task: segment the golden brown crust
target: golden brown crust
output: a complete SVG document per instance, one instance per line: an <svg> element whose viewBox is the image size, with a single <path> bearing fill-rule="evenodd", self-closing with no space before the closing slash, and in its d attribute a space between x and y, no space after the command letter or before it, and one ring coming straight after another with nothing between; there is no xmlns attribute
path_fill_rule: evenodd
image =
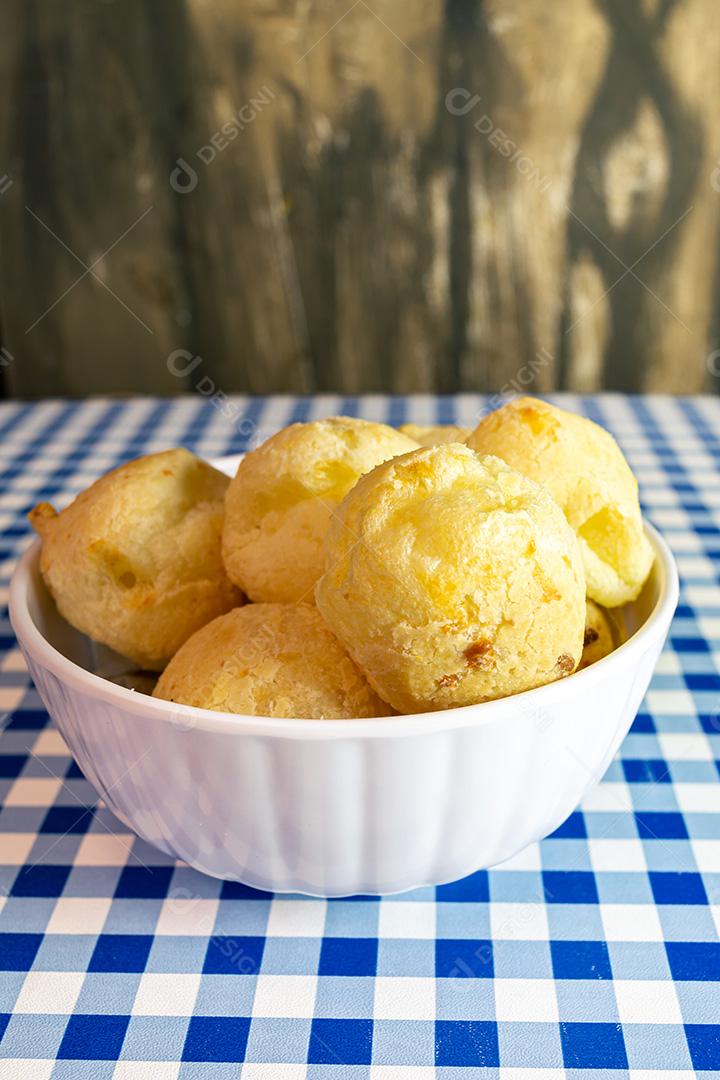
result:
<svg viewBox="0 0 720 1080"><path fill-rule="evenodd" d="M430 446L456 442L464 443L470 435L472 429L454 425L422 425L411 423L407 423L399 426L399 431L415 441L420 446Z"/></svg>
<svg viewBox="0 0 720 1080"><path fill-rule="evenodd" d="M30 514L31 522L43 539L40 570L61 614L76 628L133 660L140 667L159 671L191 633L216 616L243 601L225 574L221 559L220 543L227 478L186 450L175 449L136 459L104 475L58 514L47 503L40 503Z"/></svg>
<svg viewBox="0 0 720 1080"><path fill-rule="evenodd" d="M653 553L643 529L636 481L618 445L607 431L585 418L533 398L523 397L511 401L482 420L468 439L468 445L479 453L496 455L527 476L545 486L563 509L578 538L582 552L589 597L608 607L619 606L637 597L652 567Z"/></svg>
<svg viewBox="0 0 720 1080"><path fill-rule="evenodd" d="M153 696L176 702L214 710L273 717L322 719L383 716L392 713L390 707L375 694L356 666L327 627L316 608L308 604L252 604L219 617L193 635L182 647L160 677Z"/></svg>
<svg viewBox="0 0 720 1080"><path fill-rule="evenodd" d="M243 459L226 495L226 517L223 535L223 556L229 577L255 602L313 602L313 587L323 568L322 544L335 508L361 475L380 463L417 446L414 442L388 426L354 418L338 417L293 425L282 430Z"/></svg>
<svg viewBox="0 0 720 1080"><path fill-rule="evenodd" d="M585 614L585 585L578 543L560 509L544 489L493 457L481 457L462 445L454 444L420 449L383 464L361 479L339 507L326 541L326 571L316 587L316 600L321 613L382 697L404 712L440 709L505 696L557 679L575 668L581 656Z"/></svg>
<svg viewBox="0 0 720 1080"><path fill-rule="evenodd" d="M621 629L611 613L589 599L586 606L586 618L581 662L579 666L583 669L610 654L622 641Z"/></svg>
<svg viewBox="0 0 720 1080"><path fill-rule="evenodd" d="M57 519L58 515L54 507L49 502L40 502L28 514L27 516L33 528L39 535L44 536L50 531L51 523Z"/></svg>

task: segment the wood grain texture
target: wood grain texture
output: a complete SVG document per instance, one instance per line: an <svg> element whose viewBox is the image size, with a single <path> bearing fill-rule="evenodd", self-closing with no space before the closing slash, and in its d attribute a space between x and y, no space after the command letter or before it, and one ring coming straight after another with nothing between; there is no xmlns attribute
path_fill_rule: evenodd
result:
<svg viewBox="0 0 720 1080"><path fill-rule="evenodd" d="M714 0L440 0L302 0L102 0L5 0L0 65L7 92L0 101L0 163L13 184L0 198L0 296L3 343L14 358L3 370L7 393L184 392L203 378L224 391L493 391L505 387L690 391L717 388L718 311L720 12ZM167 362L176 352L203 359L192 368Z"/></svg>

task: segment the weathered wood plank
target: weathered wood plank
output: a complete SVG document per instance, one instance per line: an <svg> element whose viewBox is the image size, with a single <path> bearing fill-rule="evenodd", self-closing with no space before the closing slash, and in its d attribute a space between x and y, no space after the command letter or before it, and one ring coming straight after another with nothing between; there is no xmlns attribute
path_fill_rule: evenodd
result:
<svg viewBox="0 0 720 1080"><path fill-rule="evenodd" d="M23 394L123 391L178 392L205 375L224 391L493 390L519 382L538 388L699 390L716 384L705 358L717 344L719 193L711 181L720 145L715 105L720 89L720 17L715 0L580 0L559 6L533 0L372 0L292 4L285 0L106 0L7 0L0 66L8 92L0 102L0 158L14 185L0 200L0 297L4 342L16 358L4 374L12 392ZM166 357L179 348L204 361L185 379L169 371Z"/></svg>
<svg viewBox="0 0 720 1080"><path fill-rule="evenodd" d="M2 304L7 343L17 360L9 370L10 387L17 393L92 393L111 383L116 390L174 391L179 387L163 362L174 340L174 313L181 300L181 284L171 236L171 202L154 196L160 180L145 117L145 103L151 98L144 5L130 0L121 19L111 5L82 2L68 5L11 0L10 25L17 29L16 48L19 54L3 146L4 157L13 162L13 185L3 217Z"/></svg>

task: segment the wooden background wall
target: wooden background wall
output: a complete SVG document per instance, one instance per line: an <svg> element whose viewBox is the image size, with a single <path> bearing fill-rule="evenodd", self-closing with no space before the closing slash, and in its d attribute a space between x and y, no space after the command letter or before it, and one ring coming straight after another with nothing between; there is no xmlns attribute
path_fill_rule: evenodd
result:
<svg viewBox="0 0 720 1080"><path fill-rule="evenodd" d="M6 394L186 391L205 376L225 391L497 390L519 377L538 388L700 391L720 384L718 305L720 228L720 8L713 0L259 0L4 0L0 41L0 292L2 345L0 368ZM196 173L177 172L180 158Z"/></svg>

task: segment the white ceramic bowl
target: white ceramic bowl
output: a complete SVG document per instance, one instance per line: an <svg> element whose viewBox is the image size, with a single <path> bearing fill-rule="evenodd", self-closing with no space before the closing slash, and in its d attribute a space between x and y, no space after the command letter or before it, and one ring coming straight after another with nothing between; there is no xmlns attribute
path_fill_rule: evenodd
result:
<svg viewBox="0 0 720 1080"><path fill-rule="evenodd" d="M631 638L607 658L563 680L507 699L441 712L376 719L323 721L274 719L221 713L155 700L92 674L92 644L60 618L39 574L39 540L28 549L16 569L10 588L10 619L40 695L87 778L118 817L147 841L202 871L264 889L326 896L393 892L453 880L505 860L560 825L604 773L636 714L666 637L679 594L675 560L657 531L645 526L657 560L641 598L623 611ZM215 463L232 474L238 458Z"/></svg>

